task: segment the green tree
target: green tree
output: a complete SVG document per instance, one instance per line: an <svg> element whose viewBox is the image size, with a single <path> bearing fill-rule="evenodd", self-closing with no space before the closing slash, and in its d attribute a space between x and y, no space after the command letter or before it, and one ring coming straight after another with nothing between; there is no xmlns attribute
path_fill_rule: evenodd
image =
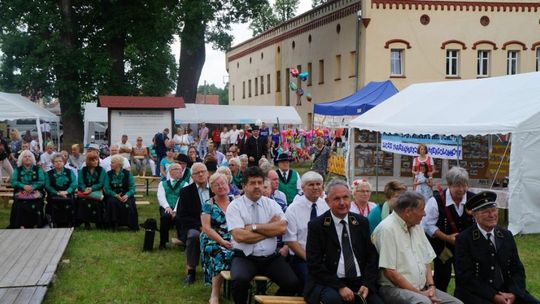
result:
<svg viewBox="0 0 540 304"><path fill-rule="evenodd" d="M195 102L197 88L201 73L205 60L205 43L208 42L212 43L214 48L225 51L230 48L232 41L232 37L230 33L232 23L244 23L254 16L257 11L266 0L182 0L177 8L178 12L178 17L180 44L180 54L176 96L182 96L186 102L191 103Z"/></svg>
<svg viewBox="0 0 540 304"><path fill-rule="evenodd" d="M262 4L260 8L258 8L256 13L249 27L252 31L253 36L260 34L276 26L279 22L278 18L274 13L272 8L268 2Z"/></svg>
<svg viewBox="0 0 540 304"><path fill-rule="evenodd" d="M299 0L276 0L274 4L274 11L276 16L279 21L280 22L284 22L294 17L298 8L299 4Z"/></svg>
<svg viewBox="0 0 540 304"><path fill-rule="evenodd" d="M227 105L229 104L228 95L228 84L225 85L223 89L218 87L214 84L209 84L211 85L202 85L198 86L197 92L198 94L217 95L219 96L219 104L222 105Z"/></svg>

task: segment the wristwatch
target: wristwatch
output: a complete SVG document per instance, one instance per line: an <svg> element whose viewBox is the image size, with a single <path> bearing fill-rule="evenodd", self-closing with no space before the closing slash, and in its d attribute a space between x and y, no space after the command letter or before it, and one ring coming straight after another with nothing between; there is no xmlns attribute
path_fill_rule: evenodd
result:
<svg viewBox="0 0 540 304"><path fill-rule="evenodd" d="M257 229L257 228L256 224L252 224L252 228L251 226L252 230L253 231L255 232Z"/></svg>

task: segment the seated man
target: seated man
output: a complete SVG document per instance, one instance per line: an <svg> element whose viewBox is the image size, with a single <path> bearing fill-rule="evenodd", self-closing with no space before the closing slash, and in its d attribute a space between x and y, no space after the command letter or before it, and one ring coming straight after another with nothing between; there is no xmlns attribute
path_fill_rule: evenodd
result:
<svg viewBox="0 0 540 304"><path fill-rule="evenodd" d="M303 293L305 283L307 278L308 272L306 261L306 246L308 227L309 222L329 210L327 203L321 197L323 189L323 177L315 171L308 171L302 177L302 189L305 195L297 197L285 212L286 218L288 223L287 228L287 232L283 239L289 247L291 255L289 261L291 266L301 282L301 293ZM275 171L271 171L275 176L277 178Z"/></svg>
<svg viewBox="0 0 540 304"><path fill-rule="evenodd" d="M372 235L373 242L379 252L380 284L380 294L385 303L400 304L416 303L421 304L458 303L462 302L446 293L435 288L431 268L431 263L436 256L422 228L419 224L425 214L424 209L425 205L424 198L420 193L408 191L400 196L394 206L394 211L383 220L375 229Z"/></svg>
<svg viewBox="0 0 540 304"><path fill-rule="evenodd" d="M232 202L227 209L226 218L228 228L232 235L232 241L234 252L231 267L231 274L233 282L233 299L236 304L246 304L251 280L257 275L263 275L268 277L280 287L277 294L282 295L292 295L297 290L298 282L297 278L283 257L276 252L277 244L277 236L284 234L287 226L283 212L276 202L262 195L264 175L260 167L249 167L245 172L243 182L245 194Z"/></svg>
<svg viewBox="0 0 540 304"><path fill-rule="evenodd" d="M369 238L369 226L366 218L354 213L349 213L351 195L348 185L342 180L332 180L327 186L327 192L326 203L330 209L308 223L308 230L306 248L307 265L309 273L305 291L305 298L308 303L321 303L325 304L346 303L383 303L377 293L377 282L378 278L377 265L378 257L375 249ZM290 208L299 202L295 201Z"/></svg>
<svg viewBox="0 0 540 304"><path fill-rule="evenodd" d="M455 259L456 277L456 284L455 295L464 302L477 304L490 303L540 303L540 302L528 293L526 289L524 267L520 260L514 239L511 232L503 228L497 227L498 215L497 206L495 202L497 196L494 192L485 191L475 195L467 201L466 208L471 211L476 222L457 236L455 249L456 253Z"/></svg>
<svg viewBox="0 0 540 304"><path fill-rule="evenodd" d="M160 216L160 242L159 249L165 249L168 240L170 228L175 225L177 229L178 239L180 234L178 224L175 220L176 214L175 210L179 197L181 189L188 184L186 180L182 180L182 167L178 164L174 164L169 168L170 179L159 183L157 192L157 196L160 207L159 206Z"/></svg>

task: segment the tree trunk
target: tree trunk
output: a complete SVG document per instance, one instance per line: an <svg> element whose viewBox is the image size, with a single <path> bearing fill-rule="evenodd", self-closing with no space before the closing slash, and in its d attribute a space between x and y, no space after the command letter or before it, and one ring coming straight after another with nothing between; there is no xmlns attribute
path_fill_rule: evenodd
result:
<svg viewBox="0 0 540 304"><path fill-rule="evenodd" d="M65 56L59 56L55 64L57 80L58 94L60 104L64 135L63 134L64 143L69 144L78 143L82 142L83 132L81 110L81 101L78 87L79 77L77 71L75 51L77 47L76 44L77 40L74 31L74 24L72 6L71 0L58 0L58 6L60 10L62 19L62 25L60 33L60 38L62 49L60 52Z"/></svg>
<svg viewBox="0 0 540 304"><path fill-rule="evenodd" d="M126 82L125 69L125 50L127 34L125 27L119 28L113 21L112 23L108 23L110 27L112 26L116 28L108 28L109 36L107 40L107 45L109 57L112 61L112 65L109 76L108 82L103 91L103 95L131 95ZM103 1L104 18L113 18L120 12L127 11L128 1L124 0L119 1Z"/></svg>
<svg viewBox="0 0 540 304"><path fill-rule="evenodd" d="M196 9L186 11L184 27L180 36L181 40L180 49L179 70L177 84L176 96L182 97L186 103L195 103L198 84L203 66L205 61L205 37L206 25L202 20L204 19ZM191 1L190 5L197 5L197 1Z"/></svg>

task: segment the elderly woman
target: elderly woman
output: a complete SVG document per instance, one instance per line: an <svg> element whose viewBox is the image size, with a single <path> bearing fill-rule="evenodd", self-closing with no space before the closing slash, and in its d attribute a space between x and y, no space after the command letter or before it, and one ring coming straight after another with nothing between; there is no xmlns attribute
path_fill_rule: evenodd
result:
<svg viewBox="0 0 540 304"><path fill-rule="evenodd" d="M367 218L371 211L377 207L377 204L373 202L369 202L369 197L370 199L372 189L371 185L367 180L363 179L358 179L352 182L352 192L354 199L350 206L350 212L353 212L362 215Z"/></svg>
<svg viewBox="0 0 540 304"><path fill-rule="evenodd" d="M174 148L174 152L183 154L187 155L188 151L189 142L189 138L187 134L185 134L185 132L184 128L180 127L179 127L175 130L177 131L173 138Z"/></svg>
<svg viewBox="0 0 540 304"><path fill-rule="evenodd" d="M368 217L369 224L370 228L370 233L372 233L378 224L383 220L391 213L396 202L400 195L407 190L406 186L401 182L397 180L388 182L385 186L384 190L386 201L381 205L377 205L370 213Z"/></svg>
<svg viewBox="0 0 540 304"><path fill-rule="evenodd" d="M201 216L202 230L200 237L203 271L204 269L204 280L206 284L212 284L212 291L209 303L214 304L219 303L219 292L222 279L220 275L221 271L230 269L230 263L232 256L231 234L228 232L225 216L229 204L234 198L228 195L229 191L229 181L226 175L219 173L215 173L209 179L209 185L215 196L203 203Z"/></svg>
<svg viewBox="0 0 540 304"><path fill-rule="evenodd" d="M17 166L14 170L11 182L14 189L14 202L11 210L10 223L9 228L37 228L43 226L43 191L45 184L45 176L43 171L40 167L36 165L36 161L34 155L29 151L25 149L20 155L17 161Z"/></svg>
<svg viewBox="0 0 540 304"><path fill-rule="evenodd" d="M246 170L248 166L249 160L248 156L245 154L243 154L239 156L240 164L240 170L242 173L243 174Z"/></svg>
<svg viewBox="0 0 540 304"><path fill-rule="evenodd" d="M228 180L230 191L229 190L229 195L236 197L235 198L241 195L241 192L237 186L233 183L233 179L231 171L228 167L219 167L216 172L216 173L220 173L226 175Z"/></svg>
<svg viewBox="0 0 540 304"><path fill-rule="evenodd" d="M107 177L105 185L105 221L114 231L120 226L127 226L130 230L135 231L139 229L138 222L138 214L135 202L135 183L134 178L130 171L123 169L123 157L120 155L113 155L111 159L111 170L107 172Z"/></svg>
<svg viewBox="0 0 540 304"><path fill-rule="evenodd" d="M136 170L138 176L145 176L146 174L146 167L148 163L149 156L147 147L144 146L142 137L138 136L136 140L136 144L132 149L131 155L135 166Z"/></svg>
<svg viewBox="0 0 540 304"><path fill-rule="evenodd" d="M53 227L72 227L74 223L74 193L77 188L77 180L72 170L64 167L64 159L63 155L59 153L55 153L52 158L53 168L46 173L45 188L47 192L47 213L50 214Z"/></svg>
<svg viewBox="0 0 540 304"><path fill-rule="evenodd" d="M232 180L232 184L234 184L238 189L242 189L242 183L243 175L241 171L240 170L240 162L239 158L233 158L229 160L229 168L231 172Z"/></svg>
<svg viewBox="0 0 540 304"><path fill-rule="evenodd" d="M102 228L103 220L103 213L104 209L103 204L103 190L106 179L106 171L99 164L99 157L96 151L92 151L86 153L86 166L80 169L78 176L77 209L78 218L85 226L88 230L90 227L90 223L95 223L97 228Z"/></svg>

